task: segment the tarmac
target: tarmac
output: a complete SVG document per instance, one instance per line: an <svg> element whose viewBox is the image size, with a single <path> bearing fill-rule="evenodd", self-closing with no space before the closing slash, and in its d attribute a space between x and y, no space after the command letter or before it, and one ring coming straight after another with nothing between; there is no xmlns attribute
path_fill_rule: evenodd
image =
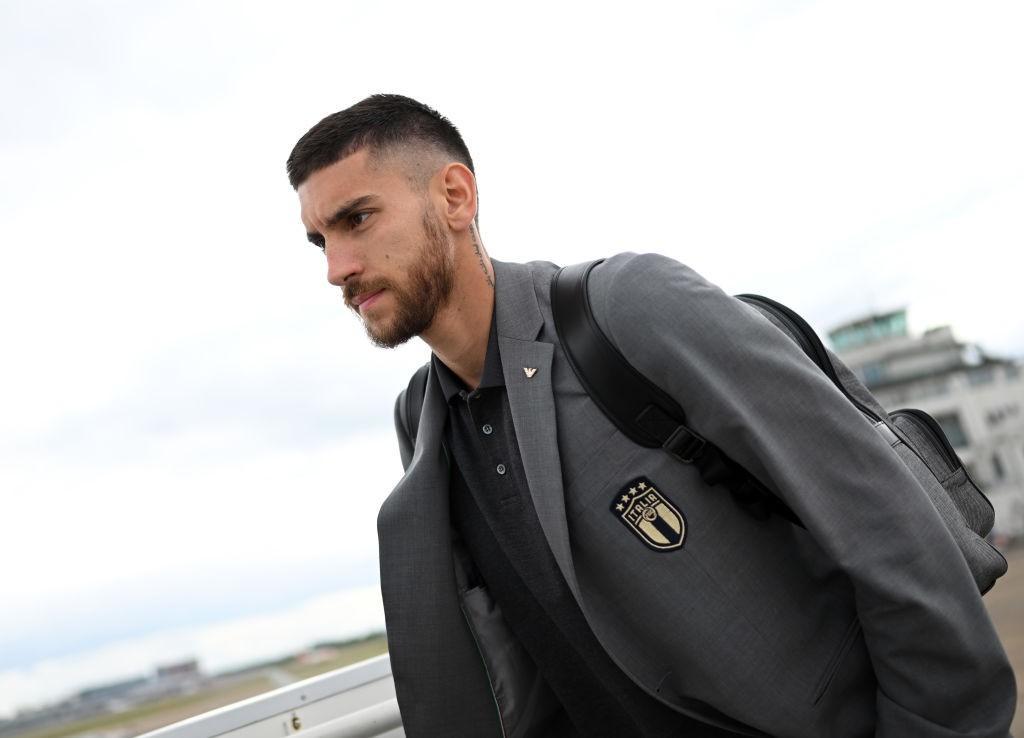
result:
<svg viewBox="0 0 1024 738"><path fill-rule="evenodd" d="M1018 686L1018 698L1016 715L1013 723L1012 734L1016 736L1024 736L1024 676L1024 543L1018 543L1014 548L1002 551L1009 565L1007 574L1000 578L990 592L984 596L984 600L1013 666Z"/></svg>

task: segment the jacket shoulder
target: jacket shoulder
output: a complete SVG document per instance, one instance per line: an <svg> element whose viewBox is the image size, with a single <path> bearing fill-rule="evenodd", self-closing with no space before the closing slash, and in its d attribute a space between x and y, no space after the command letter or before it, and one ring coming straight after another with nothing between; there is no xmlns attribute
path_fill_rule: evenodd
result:
<svg viewBox="0 0 1024 738"><path fill-rule="evenodd" d="M638 320L647 320L653 315L671 314L672 330L680 335L705 333L750 318L750 312L742 303L729 295L688 266L674 259L660 254L626 252L610 257L593 269L588 284L588 292L597 322L613 339L634 332Z"/></svg>
<svg viewBox="0 0 1024 738"><path fill-rule="evenodd" d="M407 470L413 456L421 409L425 394L430 362L428 361L415 372L410 379L406 388L399 392L394 405L393 416L403 468Z"/></svg>
<svg viewBox="0 0 1024 738"><path fill-rule="evenodd" d="M641 290L662 290L667 289L700 290L712 285L692 268L670 257L655 253L622 252L604 260L591 273L588 289L592 299L603 299L611 295L632 294Z"/></svg>

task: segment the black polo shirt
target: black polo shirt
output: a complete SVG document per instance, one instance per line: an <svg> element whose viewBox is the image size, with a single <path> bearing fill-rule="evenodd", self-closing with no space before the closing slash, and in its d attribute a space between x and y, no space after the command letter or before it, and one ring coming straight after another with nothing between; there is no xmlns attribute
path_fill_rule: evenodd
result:
<svg viewBox="0 0 1024 738"><path fill-rule="evenodd" d="M610 659L593 634L562 575L540 527L522 465L503 376L495 326L493 319L480 387L471 391L435 356L431 358L449 409L444 439L453 458L451 494L452 521L462 537L484 584L501 608L507 624L526 649L564 709L561 727L551 729L548 734L561 737L571 735L563 721L566 715L581 736L628 738L634 736L718 736L726 734L679 714L643 692Z"/></svg>

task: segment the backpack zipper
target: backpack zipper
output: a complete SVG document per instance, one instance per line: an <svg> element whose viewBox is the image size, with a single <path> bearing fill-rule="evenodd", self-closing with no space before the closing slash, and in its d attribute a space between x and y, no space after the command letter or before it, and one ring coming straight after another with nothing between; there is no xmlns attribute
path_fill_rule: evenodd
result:
<svg viewBox="0 0 1024 738"><path fill-rule="evenodd" d="M954 470L963 464L952 447L938 423L933 417L923 411L912 408L904 408L890 412L890 417L906 417L918 428L933 439L949 466Z"/></svg>
<svg viewBox="0 0 1024 738"><path fill-rule="evenodd" d="M914 408L904 408L890 412L890 417L906 417L925 434L932 438L947 462L954 472L962 468L969 482L980 491L980 488L973 479L946 436L939 423L927 412ZM982 498L992 507L991 503L982 492Z"/></svg>
<svg viewBox="0 0 1024 738"><path fill-rule="evenodd" d="M737 295L737 298L753 306L762 307L790 328L797 338L796 342L807 356L817 365L850 402L873 421L886 422L875 411L866 406L848 391L839 378L824 346L816 333L801 316L780 303L763 296L752 294Z"/></svg>

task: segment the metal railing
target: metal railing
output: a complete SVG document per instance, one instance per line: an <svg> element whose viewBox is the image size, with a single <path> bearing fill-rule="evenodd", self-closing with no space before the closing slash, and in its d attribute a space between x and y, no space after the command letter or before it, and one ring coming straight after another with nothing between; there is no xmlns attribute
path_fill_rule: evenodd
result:
<svg viewBox="0 0 1024 738"><path fill-rule="evenodd" d="M142 738L280 738L284 736L298 736L302 738L404 738L388 653L366 661L289 685L276 690L199 715L145 734Z"/></svg>

